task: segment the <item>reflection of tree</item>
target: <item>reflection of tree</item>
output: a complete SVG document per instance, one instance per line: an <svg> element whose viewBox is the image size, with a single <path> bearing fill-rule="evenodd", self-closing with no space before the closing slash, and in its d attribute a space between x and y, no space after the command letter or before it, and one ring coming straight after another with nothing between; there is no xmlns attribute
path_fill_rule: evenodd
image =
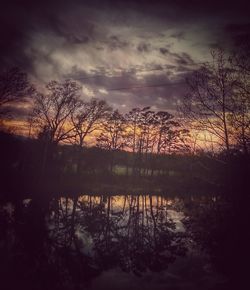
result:
<svg viewBox="0 0 250 290"><path fill-rule="evenodd" d="M81 285L99 272L91 266L91 258L80 251L77 241L73 234L76 223L74 209L74 204L72 210L68 205L67 215L63 214L57 202L52 202L50 207L48 201L40 201L32 200L26 207L20 202L16 202L14 208L14 212L11 219L6 220L4 231L5 235L0 237L0 254L5 253L1 262L0 268L3 278L1 282L4 289L65 289L72 289L72 285ZM54 229L50 223L52 215L54 223ZM59 215L67 224L58 219ZM12 278L15 273L15 279Z"/></svg>
<svg viewBox="0 0 250 290"><path fill-rule="evenodd" d="M175 260L176 255L180 255L185 253L185 249L183 241L183 233L175 232L175 224L168 215L166 199L160 197L156 199L150 196L132 196L114 197L108 196L96 197L90 196L72 200L71 199L59 200L59 209L53 218L52 222L58 226L54 228L54 237L58 244L76 247L82 245L81 251L85 251L83 241L90 236L92 253L90 255L93 257L95 266L101 269L107 269L118 265L125 271L132 271L138 274L149 269L154 271L158 271L167 267L167 265Z"/></svg>
<svg viewBox="0 0 250 290"><path fill-rule="evenodd" d="M237 223L238 218L229 202L222 198L217 196L212 197L208 196L206 197L194 197L186 200L183 209L186 217L183 221L187 231L193 241L207 254L208 261L218 272L230 277L231 281L234 279L238 279L237 272L241 269L240 265L242 260L242 253L245 247L242 250L238 248L241 243L242 236L242 232L239 231L239 226Z"/></svg>
<svg viewBox="0 0 250 290"><path fill-rule="evenodd" d="M158 271L165 269L177 256L185 253L184 240L184 235L175 231L175 225L169 216L167 211L169 207L166 199L162 197L132 196L86 196L70 198L55 198L51 201L34 199L25 205L20 201L15 203L13 215L8 216L4 211L0 210L1 220L4 226L1 230L0 249L4 263L1 270L5 278L3 282L11 288L16 287L15 283L29 290L35 282L38 289L72 289L72 285L80 286L102 271L119 266L122 270L140 275L147 270ZM12 282L11 275L15 271L16 279Z"/></svg>

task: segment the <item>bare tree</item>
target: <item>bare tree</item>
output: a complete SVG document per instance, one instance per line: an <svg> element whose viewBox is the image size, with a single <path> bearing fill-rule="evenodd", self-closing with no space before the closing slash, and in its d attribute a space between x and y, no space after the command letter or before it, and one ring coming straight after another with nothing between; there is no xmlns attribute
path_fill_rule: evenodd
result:
<svg viewBox="0 0 250 290"><path fill-rule="evenodd" d="M97 141L97 145L102 148L106 149L110 151L118 150L122 149L125 145L125 141L124 136L126 126L124 117L120 114L118 110L115 110L107 119L103 124L102 127L102 131L100 135L98 136Z"/></svg>
<svg viewBox="0 0 250 290"><path fill-rule="evenodd" d="M50 143L58 144L60 142L72 137L72 133L74 128L70 125L70 117L76 109L79 101L80 89L79 85L75 81L68 80L62 83L55 81L50 82L46 87L49 93L45 94L37 93L34 99L34 108L32 114L33 121L33 125L37 128L40 134L45 134L48 139Z"/></svg>
<svg viewBox="0 0 250 290"><path fill-rule="evenodd" d="M10 108L8 107L17 101L24 99L25 97L29 97L34 93L34 89L31 85L28 80L27 74L23 72L18 68L11 68L11 69L3 71L0 75L0 117L10 117L11 115Z"/></svg>
<svg viewBox="0 0 250 290"><path fill-rule="evenodd" d="M230 149L231 137L229 117L233 109L232 104L232 96L234 92L235 84L235 72L230 65L224 51L220 50L212 51L212 63L206 63L197 71L195 71L191 77L187 79L187 81L189 88L189 92L184 99L183 106L184 116L191 120L195 129L208 132L217 138L221 144L227 151Z"/></svg>
<svg viewBox="0 0 250 290"><path fill-rule="evenodd" d="M27 74L23 72L18 68L12 68L6 71L5 71L0 74L0 106L16 101L34 91L28 80Z"/></svg>
<svg viewBox="0 0 250 290"><path fill-rule="evenodd" d="M67 80L62 83L56 81L52 81L46 86L47 92L43 94L38 92L37 91L34 97L34 106L29 121L32 121L32 125L37 131L37 137L41 140L43 145L41 165L41 176L40 174L41 182L44 175L48 161L54 165L55 157L56 156L55 151L56 145L72 137L73 128L70 124L70 116L76 108L79 101L80 87L77 83L71 80Z"/></svg>
<svg viewBox="0 0 250 290"><path fill-rule="evenodd" d="M185 153L190 152L191 147L189 143L190 136L189 131L189 130L181 128L176 128L176 127L172 129L171 128L167 131L166 132L163 137L162 140L161 152L170 154L175 153Z"/></svg>
<svg viewBox="0 0 250 290"><path fill-rule="evenodd" d="M164 111L160 111L156 113L155 112L156 126L155 138L156 140L156 153L158 154L166 151L164 149L166 145L166 139L169 132L173 126L178 126L179 124L175 121L174 120L174 116Z"/></svg>
<svg viewBox="0 0 250 290"><path fill-rule="evenodd" d="M246 154L250 153L249 152L250 146L250 58L249 51L245 49L250 48L244 45L243 47L233 54L230 60L232 65L236 72L236 83L233 98L234 109L230 116L230 124L233 130L236 146Z"/></svg>
<svg viewBox="0 0 250 290"><path fill-rule="evenodd" d="M141 112L141 117L139 122L138 147L138 151L139 153L143 153L146 155L153 152L156 141L157 130L158 122L156 115L157 115L154 111L148 110Z"/></svg>
<svg viewBox="0 0 250 290"><path fill-rule="evenodd" d="M111 109L104 100L93 99L87 103L82 101L78 103L77 109L71 113L70 119L71 126L73 129L73 136L71 142L78 147L77 154L76 169L79 174L81 170L81 157L82 147L84 146L86 137L97 130L101 129L102 125L104 121Z"/></svg>
<svg viewBox="0 0 250 290"><path fill-rule="evenodd" d="M129 113L125 115L126 120L127 120L128 129L127 134L127 144L128 148L132 149L132 152L135 153L139 150L140 152L139 147L141 147L140 141L140 137L141 133L140 126L142 125L143 119L146 117L142 114L146 112L151 108L149 107L145 107L141 109L139 108L133 108Z"/></svg>
<svg viewBox="0 0 250 290"><path fill-rule="evenodd" d="M71 113L71 122L73 129L74 135L73 140L74 144L78 145L80 148L83 147L85 139L88 135L101 128L105 118L111 110L111 109L105 101L96 99L92 99L91 101L87 102L82 102L84 101L79 102L77 109Z"/></svg>
<svg viewBox="0 0 250 290"><path fill-rule="evenodd" d="M141 169L143 158L143 154L145 155L143 159L147 159L147 154L153 151L153 140L152 135L155 122L154 117L154 112L150 111L150 107L146 107L142 108L134 108L127 114L125 116L127 124L126 137L126 147L136 154L134 157L133 172L138 171L138 174L141 174Z"/></svg>
<svg viewBox="0 0 250 290"><path fill-rule="evenodd" d="M102 131L100 135L98 136L97 141L97 146L105 149L111 152L111 160L110 164L111 172L112 172L114 164L114 152L118 150L122 150L124 148L125 144L125 132L126 128L125 119L119 112L120 111L116 110L112 113L111 113L102 126Z"/></svg>
<svg viewBox="0 0 250 290"><path fill-rule="evenodd" d="M185 129L175 120L174 116L164 111L155 112L151 111L149 107L143 108L135 108L132 110L125 116L127 121L126 140L126 144L127 148L132 149L133 153L137 153L134 158L133 172L137 169L139 174L141 173L141 167L144 166L144 174L148 173L147 164L154 162L155 158L152 158L152 153L162 154L186 152L189 148L188 142L189 132ZM151 167L151 173L153 176L153 170Z"/></svg>

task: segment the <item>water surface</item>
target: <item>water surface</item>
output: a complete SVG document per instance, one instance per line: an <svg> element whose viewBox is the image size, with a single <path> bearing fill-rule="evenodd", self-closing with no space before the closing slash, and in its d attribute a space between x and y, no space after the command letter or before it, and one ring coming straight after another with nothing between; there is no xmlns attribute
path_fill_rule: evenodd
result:
<svg viewBox="0 0 250 290"><path fill-rule="evenodd" d="M4 282L9 289L16 283L24 285L28 289L177 289L215 289L226 282L225 277L214 268L208 241L208 229L203 228L204 218L208 215L214 213L222 202L214 198L204 197L170 198L159 195L121 195L117 196L101 195L81 195L73 197L60 197L49 200L40 200L30 199L2 204L0 212L1 216L1 251L3 255L2 269L5 277ZM15 282L10 278L15 270Z"/></svg>

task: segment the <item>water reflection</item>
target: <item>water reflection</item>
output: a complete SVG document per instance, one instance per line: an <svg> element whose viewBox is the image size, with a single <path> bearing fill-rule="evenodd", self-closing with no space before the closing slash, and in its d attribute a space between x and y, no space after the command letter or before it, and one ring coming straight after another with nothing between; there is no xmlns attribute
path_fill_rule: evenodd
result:
<svg viewBox="0 0 250 290"><path fill-rule="evenodd" d="M184 233L176 231L176 226L168 211L169 206L169 201L163 197L141 196L103 196L99 197L89 196L83 196L75 199L63 198L54 201L53 208L48 222L50 230L50 237L56 242L57 246L64 247L69 247L92 258L95 265L98 269L106 269L118 265L125 271L132 271L138 275L142 272L147 270L158 271L168 266L168 264L174 261L176 255L183 255L185 252L185 247L182 241Z"/></svg>
<svg viewBox="0 0 250 290"><path fill-rule="evenodd" d="M140 195L108 196L103 195L97 196L84 195L77 197L62 197L49 200L28 200L5 204L0 208L1 232L0 246L2 257L1 270L3 274L6 289L13 289L17 282L22 284L27 289L81 289L86 288L93 279L102 273L116 269L139 277L147 273L164 271L179 257L185 256L190 250L190 243L195 240L190 238L190 233L185 230L184 224L188 226L188 208L182 199L170 199L162 196ZM15 281L11 278L15 270Z"/></svg>

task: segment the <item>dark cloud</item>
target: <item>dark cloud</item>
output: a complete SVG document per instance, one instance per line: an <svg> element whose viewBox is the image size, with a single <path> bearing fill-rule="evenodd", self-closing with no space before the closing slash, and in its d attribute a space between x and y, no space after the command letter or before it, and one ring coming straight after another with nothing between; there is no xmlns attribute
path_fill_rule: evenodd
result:
<svg viewBox="0 0 250 290"><path fill-rule="evenodd" d="M148 43L143 42L139 43L139 45L137 46L137 50L140 52L145 53L150 51L151 45Z"/></svg>
<svg viewBox="0 0 250 290"><path fill-rule="evenodd" d="M193 71L179 65L160 67L155 67L155 69L160 69L156 72L153 72L141 70L141 77L139 80L137 76L139 70L137 69L120 73L120 76L114 76L106 77L101 74L109 75L107 74L110 72L101 70L95 72L97 77L92 77L84 72L84 77L81 77L83 72L78 74L76 78L83 86L93 90L94 95L109 102L113 107L125 112L135 107L149 106L154 110L161 110L176 111L178 102L186 93L187 88L186 86L185 79ZM172 71L181 72L173 78ZM104 87L106 92L101 92Z"/></svg>
<svg viewBox="0 0 250 290"><path fill-rule="evenodd" d="M178 40L184 39L185 35L185 32L184 31L181 31L174 33L170 35L170 37L175 38Z"/></svg>
<svg viewBox="0 0 250 290"><path fill-rule="evenodd" d="M159 47L160 54L161 52L164 56L165 55L169 53L169 49L162 47L160 49Z"/></svg>
<svg viewBox="0 0 250 290"><path fill-rule="evenodd" d="M194 64L194 62L192 58L189 54L184 52L182 53L178 53L174 52L169 49L162 47L160 48L159 49L160 53L164 55L164 56L168 56L177 64L182 66L186 65L190 65Z"/></svg>
<svg viewBox="0 0 250 290"><path fill-rule="evenodd" d="M194 62L190 55L186 53L181 53L183 54L174 54L176 55L177 63L180 65L190 65L194 64Z"/></svg>
<svg viewBox="0 0 250 290"><path fill-rule="evenodd" d="M128 46L129 44L129 42L124 40L120 39L121 38L115 35L113 35L109 37L106 42L107 44L111 49L112 50L118 49L122 49Z"/></svg>
<svg viewBox="0 0 250 290"><path fill-rule="evenodd" d="M51 1L47 0L39 0L35 1L29 0L10 0L8 1L3 1L0 20L1 46L0 54L2 63L20 62L22 66L29 66L27 57L25 53L25 48L29 45L29 41L32 34L38 31L45 34L49 31L51 33L65 38L68 43L79 44L86 43L98 37L96 28L96 24L102 25L102 22L108 21L111 23L122 23L126 25L144 25L144 19L153 21L157 20L161 26L163 21L170 27L177 26L183 23L198 23L202 18L204 23L214 22L216 24L234 19L236 22L233 27L227 26L235 35L235 29L239 30L243 29L245 24L237 24L237 20L242 22L249 17L249 11L247 1L217 1L213 0L204 2L195 0L187 1L118 1L83 1L77 0L65 1L55 0ZM127 45L127 41L114 38L110 37L110 47L114 49L123 47ZM181 39L185 36L185 31L178 31L171 34L171 38ZM138 50L145 52L148 50L148 44L138 44ZM242 33L237 33L237 37L241 37Z"/></svg>
<svg viewBox="0 0 250 290"><path fill-rule="evenodd" d="M0 13L0 59L2 68L13 65L21 67L37 80L46 81L50 78L59 78L74 77L94 91L123 87L130 87L136 84L146 88L115 91L110 91L106 94L98 94L97 96L105 98L117 107L121 106L125 110L137 105L147 105L173 109L175 101L185 93L185 85L181 82L191 71L190 67L194 64L196 58L205 56L204 50L223 44L231 46L240 43L250 35L249 12L247 1L240 0L236 1L205 1L191 0L187 1L173 0L158 1L106 0L101 1L93 0L42 0L9 0L3 2ZM146 85L162 83L170 84L162 87L146 87ZM138 73L142 69L149 71L138 77Z"/></svg>

